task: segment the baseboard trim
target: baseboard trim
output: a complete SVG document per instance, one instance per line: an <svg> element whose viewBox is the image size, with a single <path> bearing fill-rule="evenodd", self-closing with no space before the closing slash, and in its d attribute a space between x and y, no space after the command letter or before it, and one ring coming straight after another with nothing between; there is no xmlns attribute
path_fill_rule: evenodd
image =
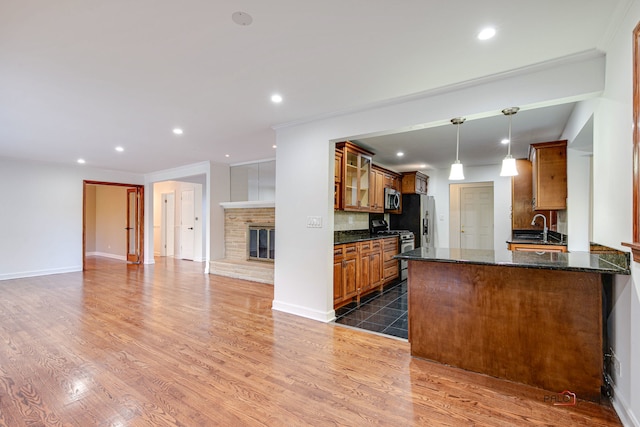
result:
<svg viewBox="0 0 640 427"><path fill-rule="evenodd" d="M0 281L5 280L17 279L24 278L42 276L55 274L59 274L77 272L82 272L82 265L79 266L75 266L59 268L42 270L38 270L23 272L12 273L0 274Z"/></svg>
<svg viewBox="0 0 640 427"><path fill-rule="evenodd" d="M612 383L613 393L613 397L611 400L613 407L621 421L624 427L640 427L640 422L633 412L628 403L621 395L616 386Z"/></svg>
<svg viewBox="0 0 640 427"><path fill-rule="evenodd" d="M96 256L114 259L123 261L127 261L127 260L126 256L108 253L100 252L88 252L84 255L89 256Z"/></svg>
<svg viewBox="0 0 640 427"><path fill-rule="evenodd" d="M279 311L307 318L325 323L332 322L335 318L335 311L331 310L326 312L315 310L304 307L298 305L285 303L273 299L272 306L273 310Z"/></svg>

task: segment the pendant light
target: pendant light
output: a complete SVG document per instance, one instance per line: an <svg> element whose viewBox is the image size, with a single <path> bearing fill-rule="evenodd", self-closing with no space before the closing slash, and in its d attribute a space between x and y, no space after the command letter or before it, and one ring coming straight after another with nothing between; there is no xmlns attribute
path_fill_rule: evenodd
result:
<svg viewBox="0 0 640 427"><path fill-rule="evenodd" d="M507 156L503 159L502 163L502 167L501 171L500 176L514 176L519 175L516 166L516 160L512 157L510 152L511 144L511 126L512 116L516 114L519 110L519 107L511 107L502 110L503 114L509 117L509 124L508 147L508 151Z"/></svg>
<svg viewBox="0 0 640 427"><path fill-rule="evenodd" d="M463 166L459 160L459 145L460 125L467 119L460 117L451 119L451 123L457 126L457 131L456 154L456 161L451 165L451 169L450 173L449 180L464 180Z"/></svg>

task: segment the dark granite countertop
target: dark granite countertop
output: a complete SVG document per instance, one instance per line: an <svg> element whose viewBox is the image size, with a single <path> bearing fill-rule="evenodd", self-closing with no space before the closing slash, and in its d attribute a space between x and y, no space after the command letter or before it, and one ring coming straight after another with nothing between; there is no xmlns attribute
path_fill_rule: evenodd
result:
<svg viewBox="0 0 640 427"><path fill-rule="evenodd" d="M393 237L398 237L393 235L386 235L372 234L367 230L355 230L351 231L338 231L334 232L334 245L339 244L351 243L369 240L379 239Z"/></svg>
<svg viewBox="0 0 640 427"><path fill-rule="evenodd" d="M399 254L394 258L418 261L478 264L530 268L599 273L631 275L629 266L630 260L628 253L611 249L614 252L601 253L579 252L560 253L554 252L528 252L510 251L506 249L496 250L486 250L420 247L416 249Z"/></svg>

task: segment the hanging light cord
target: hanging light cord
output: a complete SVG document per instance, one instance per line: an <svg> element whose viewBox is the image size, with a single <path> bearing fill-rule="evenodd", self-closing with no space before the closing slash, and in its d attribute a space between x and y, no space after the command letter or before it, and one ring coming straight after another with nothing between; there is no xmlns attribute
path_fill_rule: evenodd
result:
<svg viewBox="0 0 640 427"><path fill-rule="evenodd" d="M456 153L456 161L459 161L459 143L460 127L460 123L458 123L457 126L457 136Z"/></svg>
<svg viewBox="0 0 640 427"><path fill-rule="evenodd" d="M509 114L509 132L508 136L509 140L508 147L508 156L510 156L511 138L511 127L512 115L514 114Z"/></svg>

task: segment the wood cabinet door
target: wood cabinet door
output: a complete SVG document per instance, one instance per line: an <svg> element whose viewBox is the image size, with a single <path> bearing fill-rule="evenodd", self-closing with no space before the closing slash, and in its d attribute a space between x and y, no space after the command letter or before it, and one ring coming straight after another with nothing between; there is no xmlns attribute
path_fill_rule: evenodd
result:
<svg viewBox="0 0 640 427"><path fill-rule="evenodd" d="M342 208L342 182L343 164L342 160L343 158L343 154L342 150L336 149L335 156L334 181L334 209L338 210Z"/></svg>
<svg viewBox="0 0 640 427"><path fill-rule="evenodd" d="M344 297L344 286L343 275L344 277L343 268L343 260L341 256L338 260L334 258L333 285L334 285L334 296L333 294L334 303L341 301Z"/></svg>
<svg viewBox="0 0 640 427"><path fill-rule="evenodd" d="M566 141L555 141L546 143L532 144L531 147L533 206L533 210L559 210L566 209L567 187L567 170Z"/></svg>
<svg viewBox="0 0 640 427"><path fill-rule="evenodd" d="M342 187L343 191L343 210L358 210L358 193L359 163L359 158L358 154L345 148L344 152L343 165L344 167L342 177L343 183Z"/></svg>
<svg viewBox="0 0 640 427"><path fill-rule="evenodd" d="M402 181L401 177L398 176L393 179L393 188L398 191L401 191L402 189Z"/></svg>
<svg viewBox="0 0 640 427"><path fill-rule="evenodd" d="M383 172L376 169L372 169L371 177L372 177L371 181L372 185L371 189L372 191L372 204L370 212L377 213L384 213L384 201L385 175Z"/></svg>
<svg viewBox="0 0 640 427"><path fill-rule="evenodd" d="M377 251L372 252L369 256L369 265L370 269L369 280L369 289L379 286L381 284L383 277L383 271L382 252L379 248Z"/></svg>
<svg viewBox="0 0 640 427"><path fill-rule="evenodd" d="M418 192L426 195L428 191L428 178L425 176L420 175L418 178L419 187Z"/></svg>
<svg viewBox="0 0 640 427"><path fill-rule="evenodd" d="M372 162L370 157L363 155L359 155L359 162L358 193L358 209L364 211L369 211L371 207L373 194L372 192L371 173L371 168Z"/></svg>
<svg viewBox="0 0 640 427"><path fill-rule="evenodd" d="M358 259L354 257L355 258L349 259L345 259L343 265L343 280L344 298L350 298L357 295L358 287Z"/></svg>
<svg viewBox="0 0 640 427"><path fill-rule="evenodd" d="M413 172L407 172L403 174L402 179L401 186L403 194L427 194L428 186L428 176L418 171Z"/></svg>
<svg viewBox="0 0 640 427"><path fill-rule="evenodd" d="M347 299L357 295L357 289L360 272L358 264L358 246L355 242L351 244L345 244L343 268L343 280L344 298Z"/></svg>
<svg viewBox="0 0 640 427"><path fill-rule="evenodd" d="M370 211L372 200L372 194L371 157L362 154L346 145L343 150L343 160L342 189L343 197L342 209L350 211Z"/></svg>
<svg viewBox="0 0 640 427"><path fill-rule="evenodd" d="M357 293L361 294L369 289L370 285L370 259L368 253L367 255L361 256L359 260L359 269L360 273L357 288Z"/></svg>

